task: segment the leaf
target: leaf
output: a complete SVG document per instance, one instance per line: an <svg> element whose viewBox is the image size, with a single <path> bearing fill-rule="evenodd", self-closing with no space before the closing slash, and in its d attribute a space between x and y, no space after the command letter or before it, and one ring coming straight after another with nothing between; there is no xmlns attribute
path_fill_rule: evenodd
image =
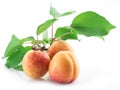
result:
<svg viewBox="0 0 120 90"><path fill-rule="evenodd" d="M23 68L21 64L16 67L14 69L19 71L23 71Z"/></svg>
<svg viewBox="0 0 120 90"><path fill-rule="evenodd" d="M34 40L34 36L33 38L32 36L21 39L22 40L18 39L15 35L12 35L12 37L5 51L3 58L7 57L11 54L12 54L15 49L16 49L25 42L28 41L33 41Z"/></svg>
<svg viewBox="0 0 120 90"><path fill-rule="evenodd" d="M38 26L36 34L38 35L49 28L57 19L50 19L46 21L42 24Z"/></svg>
<svg viewBox="0 0 120 90"><path fill-rule="evenodd" d="M105 41L104 37L102 36L95 36L98 38L104 41Z"/></svg>
<svg viewBox="0 0 120 90"><path fill-rule="evenodd" d="M66 35L60 38L63 40L67 40L70 39L74 40L78 40L78 38L77 34L70 34Z"/></svg>
<svg viewBox="0 0 120 90"><path fill-rule="evenodd" d="M41 43L44 44L50 44L52 42L52 38L47 38L49 39L40 40Z"/></svg>
<svg viewBox="0 0 120 90"><path fill-rule="evenodd" d="M31 46L26 46L24 47L26 52L32 49Z"/></svg>
<svg viewBox="0 0 120 90"><path fill-rule="evenodd" d="M71 27L75 29L77 31L79 32L77 33L87 36L102 36L107 35L110 31L112 29L116 27L114 26L107 20L102 16L101 16L98 14L94 12L90 11L89 11L87 12L82 13L75 17L73 21L72 22Z"/></svg>
<svg viewBox="0 0 120 90"><path fill-rule="evenodd" d="M62 14L61 15L61 16L65 16L75 13L75 11L68 11L70 12L66 12Z"/></svg>
<svg viewBox="0 0 120 90"><path fill-rule="evenodd" d="M24 38L20 40L20 44L22 44L27 41L31 41L35 40L33 36L29 36L29 37Z"/></svg>
<svg viewBox="0 0 120 90"><path fill-rule="evenodd" d="M50 15L52 15L54 19L55 18L56 18L60 16L62 14L58 12L54 7L50 6Z"/></svg>
<svg viewBox="0 0 120 90"><path fill-rule="evenodd" d="M72 28L68 27L62 27L57 29L55 34L55 38L59 38L63 40L71 39L75 39L78 40L78 37L76 33Z"/></svg>
<svg viewBox="0 0 120 90"><path fill-rule="evenodd" d="M13 69L22 71L22 68L21 63L24 56L27 51L31 50L31 46L27 46L23 47L22 45L19 45L19 47L17 47L11 55L8 56L10 57L8 57L5 65L9 68L13 68Z"/></svg>
<svg viewBox="0 0 120 90"><path fill-rule="evenodd" d="M12 37L5 51L3 59L4 58L8 56L12 53L13 50L14 52L14 48L19 45L19 41L21 41L14 35L12 35Z"/></svg>
<svg viewBox="0 0 120 90"><path fill-rule="evenodd" d="M58 12L54 7L50 6L50 15L52 15L54 19L55 18L59 18L60 17L69 15L75 13L75 11L70 11L63 13Z"/></svg>
<svg viewBox="0 0 120 90"><path fill-rule="evenodd" d="M9 68L16 68L21 62L24 55L26 51L24 47L20 45L17 49L15 49L13 53L8 57L5 65Z"/></svg>

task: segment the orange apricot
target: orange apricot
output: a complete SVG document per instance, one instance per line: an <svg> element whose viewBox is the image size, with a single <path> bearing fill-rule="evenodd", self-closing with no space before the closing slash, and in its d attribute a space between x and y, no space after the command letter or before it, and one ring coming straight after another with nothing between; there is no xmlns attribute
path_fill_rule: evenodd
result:
<svg viewBox="0 0 120 90"><path fill-rule="evenodd" d="M77 79L79 72L79 65L75 56L73 53L74 52L68 51L61 51L55 54L55 55L50 62L49 67L49 74L51 79L57 82L64 83L69 83L75 81Z"/></svg>
<svg viewBox="0 0 120 90"><path fill-rule="evenodd" d="M23 58L22 64L24 72L30 77L34 79L37 79L41 77L47 73L49 65L50 59L50 58L47 53L44 53L39 50L31 50L27 52Z"/></svg>
<svg viewBox="0 0 120 90"><path fill-rule="evenodd" d="M48 50L48 55L50 56L51 60L52 58L57 52L62 51L73 51L72 47L67 43L61 40L56 40L54 41L53 42L51 46L50 46Z"/></svg>

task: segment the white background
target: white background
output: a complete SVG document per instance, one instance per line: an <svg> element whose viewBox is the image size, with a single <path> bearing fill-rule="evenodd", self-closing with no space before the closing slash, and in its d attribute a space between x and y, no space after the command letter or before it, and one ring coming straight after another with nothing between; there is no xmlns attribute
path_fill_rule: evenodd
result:
<svg viewBox="0 0 120 90"><path fill-rule="evenodd" d="M33 35L34 37L38 25L39 25L48 19L53 18L49 15L49 11L50 3L61 12L63 12L71 10L76 10L76 13L70 16L62 18L57 23L56 21L55 27L62 26L70 25L73 18L80 13L84 12L85 11L94 11L103 16L108 20L114 25L117 27L111 31L108 35L103 38L105 38L105 42L100 39L93 37L87 38L89 37L80 36L81 41L80 42L74 41L68 41L74 49L77 57L80 64L80 74L76 81L72 83L68 84L61 84L50 81L49 77L47 74L43 79L37 80L33 80L27 77L24 73L8 69L4 66L5 60L0 59L0 90L59 90L57 89L64 90L71 90L69 89L80 90L120 90L120 56L119 58L120 50L120 19L119 0L0 0L0 57L2 57L4 53L6 47L11 38L11 35L14 34L18 37L21 38Z"/></svg>

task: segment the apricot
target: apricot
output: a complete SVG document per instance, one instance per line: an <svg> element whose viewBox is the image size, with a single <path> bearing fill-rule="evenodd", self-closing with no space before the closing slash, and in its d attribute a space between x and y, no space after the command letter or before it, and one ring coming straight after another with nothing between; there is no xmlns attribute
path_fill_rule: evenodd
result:
<svg viewBox="0 0 120 90"><path fill-rule="evenodd" d="M34 79L37 79L41 77L47 73L49 65L50 59L50 58L47 53L42 52L39 50L31 50L27 52L23 58L22 64L23 68L23 71L30 77Z"/></svg>
<svg viewBox="0 0 120 90"><path fill-rule="evenodd" d="M57 52L62 51L73 51L72 47L67 43L61 40L56 40L54 41L53 41L52 45L49 47L48 52L49 55L51 59L52 59L52 58Z"/></svg>
<svg viewBox="0 0 120 90"><path fill-rule="evenodd" d="M62 83L69 83L75 81L77 79L79 72L79 65L75 56L73 53L74 52L68 51L61 51L55 54L55 55L50 62L49 67L49 72L50 78L54 81Z"/></svg>

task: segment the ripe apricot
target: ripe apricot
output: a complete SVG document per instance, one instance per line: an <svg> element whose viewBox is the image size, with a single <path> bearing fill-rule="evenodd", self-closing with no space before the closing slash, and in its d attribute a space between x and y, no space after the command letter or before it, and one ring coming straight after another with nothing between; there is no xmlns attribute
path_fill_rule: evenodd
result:
<svg viewBox="0 0 120 90"><path fill-rule="evenodd" d="M47 73L49 65L50 60L50 56L49 58L48 54L44 53L39 50L31 50L27 52L23 58L22 64L24 72L30 77L36 79L41 77Z"/></svg>
<svg viewBox="0 0 120 90"><path fill-rule="evenodd" d="M49 67L49 74L52 80L62 83L69 83L75 80L76 80L77 76L78 78L79 70L79 66L76 58L74 54L72 53L74 52L68 51L61 51L56 54L55 55L50 62Z"/></svg>
<svg viewBox="0 0 120 90"><path fill-rule="evenodd" d="M48 48L48 53L51 59L52 59L52 58L57 52L62 51L73 51L72 47L67 43L61 40L57 40L53 41L53 42L49 49Z"/></svg>

